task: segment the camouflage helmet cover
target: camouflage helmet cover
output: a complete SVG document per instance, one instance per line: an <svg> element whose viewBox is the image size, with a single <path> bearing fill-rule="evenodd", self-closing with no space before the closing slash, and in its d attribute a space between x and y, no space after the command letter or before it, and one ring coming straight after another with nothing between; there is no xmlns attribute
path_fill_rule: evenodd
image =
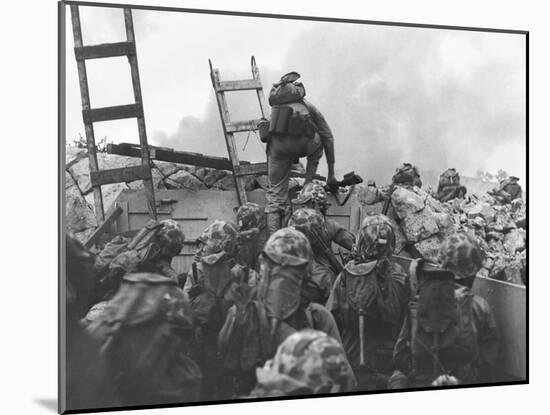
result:
<svg viewBox="0 0 550 415"><path fill-rule="evenodd" d="M312 258L312 253L310 243L304 234L297 230L291 227L287 227L278 230L270 236L265 245L263 252L267 257L276 263L283 266L299 266L309 264Z"/></svg>
<svg viewBox="0 0 550 415"><path fill-rule="evenodd" d="M185 236L181 227L176 221L169 219L160 221L161 226L155 238L160 248L162 256L172 257L178 255L182 248L185 240Z"/></svg>
<svg viewBox="0 0 550 415"><path fill-rule="evenodd" d="M362 260L368 260L388 258L393 254L396 242L395 233L391 222L384 214L377 214L375 215L367 216L363 221L359 230L357 240L353 250L356 257Z"/></svg>
<svg viewBox="0 0 550 415"><path fill-rule="evenodd" d="M209 264L215 263L223 257L227 255L231 256L236 255L238 239L238 231L235 225L229 222L216 220L205 229L197 239L198 242L202 243L199 256L200 256L202 262Z"/></svg>
<svg viewBox="0 0 550 415"><path fill-rule="evenodd" d="M459 232L448 237L443 243L440 248L438 259L443 268L452 271L457 279L465 279L473 276L482 268L483 262L483 256L478 244L474 238L465 232Z"/></svg>
<svg viewBox="0 0 550 415"><path fill-rule="evenodd" d="M261 228L263 223L263 215L260 207L257 203L248 202L239 207L236 215L237 223L238 227L240 231L244 231L249 230L253 228Z"/></svg>
<svg viewBox="0 0 550 415"><path fill-rule="evenodd" d="M299 194L297 198L292 200L292 204L299 204L297 205L305 204L312 201L318 206L322 208L328 207L327 193L324 188L321 184L317 183L310 182L303 187Z"/></svg>
<svg viewBox="0 0 550 415"><path fill-rule="evenodd" d="M259 383L277 383L277 379L288 380L293 387L300 385L305 389L310 390L314 393L333 393L351 391L356 385L355 377L342 347L335 339L320 331L305 329L289 336L278 348L273 360L268 362L265 367L257 370L257 376Z"/></svg>

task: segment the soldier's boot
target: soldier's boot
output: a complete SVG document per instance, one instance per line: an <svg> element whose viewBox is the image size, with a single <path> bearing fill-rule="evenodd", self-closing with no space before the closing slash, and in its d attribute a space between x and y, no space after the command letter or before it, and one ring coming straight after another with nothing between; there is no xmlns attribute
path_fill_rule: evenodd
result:
<svg viewBox="0 0 550 415"><path fill-rule="evenodd" d="M268 232L269 237L271 235L279 229L281 228L281 216L280 212L269 212L271 213L266 213L266 220Z"/></svg>

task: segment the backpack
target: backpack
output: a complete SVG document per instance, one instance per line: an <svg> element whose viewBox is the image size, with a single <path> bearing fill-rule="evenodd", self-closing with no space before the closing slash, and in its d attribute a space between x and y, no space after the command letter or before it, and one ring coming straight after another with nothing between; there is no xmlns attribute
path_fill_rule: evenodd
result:
<svg viewBox="0 0 550 415"><path fill-rule="evenodd" d="M115 395L120 402L134 405L139 404L172 403L196 399L202 375L197 365L187 356L193 337L193 327L186 296L178 289L175 281L161 275L148 273L127 274L123 279L119 289L100 316L87 326L87 332L101 344L100 353L106 360L115 384Z"/></svg>
<svg viewBox="0 0 550 415"><path fill-rule="evenodd" d="M271 106L281 105L301 101L305 96L305 89L302 83L296 81L301 77L297 72L290 72L282 77L278 83L274 84L270 91L268 101Z"/></svg>
<svg viewBox="0 0 550 415"><path fill-rule="evenodd" d="M423 270L419 276L419 296L410 302L409 307L411 322L411 336L413 371L415 378L428 385L440 375L449 374L456 376L460 381L469 381L461 376L479 356L479 348L477 340L472 304L474 295L467 289L457 291L454 279L454 274L448 271L440 270Z"/></svg>
<svg viewBox="0 0 550 415"><path fill-rule="evenodd" d="M417 168L409 163L404 163L402 167L398 169L392 178L393 184L416 185L420 187L421 185L419 172L418 172Z"/></svg>
<svg viewBox="0 0 550 415"><path fill-rule="evenodd" d="M147 249L162 225L158 222L154 220L150 220L131 240L119 235L114 238L109 242L105 246L102 250L96 257L94 264L94 270L98 279L102 280L109 270L109 268L114 259L124 252L135 250L141 254L139 256L141 261L146 259L148 252L143 252L146 247Z"/></svg>
<svg viewBox="0 0 550 415"><path fill-rule="evenodd" d="M439 189L449 186L459 186L460 184L460 180L459 173L453 168L449 168L439 176Z"/></svg>

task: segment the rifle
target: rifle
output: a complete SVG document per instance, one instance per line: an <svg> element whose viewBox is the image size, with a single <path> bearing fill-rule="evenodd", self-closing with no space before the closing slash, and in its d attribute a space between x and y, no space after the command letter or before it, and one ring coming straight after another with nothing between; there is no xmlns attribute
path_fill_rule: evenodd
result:
<svg viewBox="0 0 550 415"><path fill-rule="evenodd" d="M335 185L330 186L325 184L325 190L330 193L334 195L339 205L342 206L346 203L353 192L355 185L363 182L363 179L353 171L345 174L342 180L338 181ZM346 195L343 201L340 201L338 194L339 188L344 188L349 187Z"/></svg>
<svg viewBox="0 0 550 415"><path fill-rule="evenodd" d="M343 267L337 259L332 251L330 246L320 234L317 230L311 228L311 235L316 245L322 249L322 253L325 258L329 261L329 265L332 271L337 275L341 273L343 269Z"/></svg>
<svg viewBox="0 0 550 415"><path fill-rule="evenodd" d="M391 204L391 199L392 195L396 188L396 186L392 184L390 188L390 191L387 199L384 204L382 211L383 216L384 215L387 215L389 208Z"/></svg>

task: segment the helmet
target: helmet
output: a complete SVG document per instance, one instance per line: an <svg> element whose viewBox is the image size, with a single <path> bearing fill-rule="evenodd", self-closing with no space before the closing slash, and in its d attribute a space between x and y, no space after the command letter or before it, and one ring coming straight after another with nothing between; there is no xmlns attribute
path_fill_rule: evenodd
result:
<svg viewBox="0 0 550 415"><path fill-rule="evenodd" d="M248 202L239 207L236 216L238 227L240 231L245 231L249 230L253 228L261 228L263 224L263 215L260 207L257 203Z"/></svg>
<svg viewBox="0 0 550 415"><path fill-rule="evenodd" d="M320 210L326 210L329 205L327 198L327 194L324 188L321 184L310 182L303 187L299 194L297 198L292 200L292 203L295 204L302 205L311 202L311 206Z"/></svg>
<svg viewBox="0 0 550 415"><path fill-rule="evenodd" d="M199 243L199 251L197 255L201 258L201 261L208 263L215 263L224 256L227 255L233 256L237 253L238 231L235 225L229 222L216 220L205 229L197 239Z"/></svg>
<svg viewBox="0 0 550 415"><path fill-rule="evenodd" d="M326 242L328 241L328 236L326 230L324 218L322 214L314 209L306 208L301 208L294 212L289 220L288 225L293 227L304 234L309 240L313 250L315 251L317 247L317 238L312 237L313 231Z"/></svg>
<svg viewBox="0 0 550 415"><path fill-rule="evenodd" d="M278 230L270 236L265 245L263 252L267 257L276 263L285 266L298 266L308 264L312 258L312 253L309 241L303 233L291 227L287 227Z"/></svg>
<svg viewBox="0 0 550 415"><path fill-rule="evenodd" d="M183 247L185 236L181 227L176 221L169 219L160 221L161 227L156 235L155 239L159 246L161 256L166 257L173 257L179 254Z"/></svg>
<svg viewBox="0 0 550 415"><path fill-rule="evenodd" d="M390 220L384 215L380 214L368 216L362 222L356 244L354 248L354 255L361 260L367 261L388 258L393 254L395 247L395 234Z"/></svg>
<svg viewBox="0 0 550 415"><path fill-rule="evenodd" d="M438 259L443 268L452 271L457 279L465 279L474 276L482 268L483 262L482 252L478 244L474 238L465 232L460 232L449 236L443 243L440 248Z"/></svg>
<svg viewBox="0 0 550 415"><path fill-rule="evenodd" d="M302 388L315 393L333 393L351 391L357 384L343 348L335 339L320 331L306 329L292 334L279 346L272 361L268 361L264 367L257 370L258 383L268 387L270 383L276 385L292 385L294 389Z"/></svg>

